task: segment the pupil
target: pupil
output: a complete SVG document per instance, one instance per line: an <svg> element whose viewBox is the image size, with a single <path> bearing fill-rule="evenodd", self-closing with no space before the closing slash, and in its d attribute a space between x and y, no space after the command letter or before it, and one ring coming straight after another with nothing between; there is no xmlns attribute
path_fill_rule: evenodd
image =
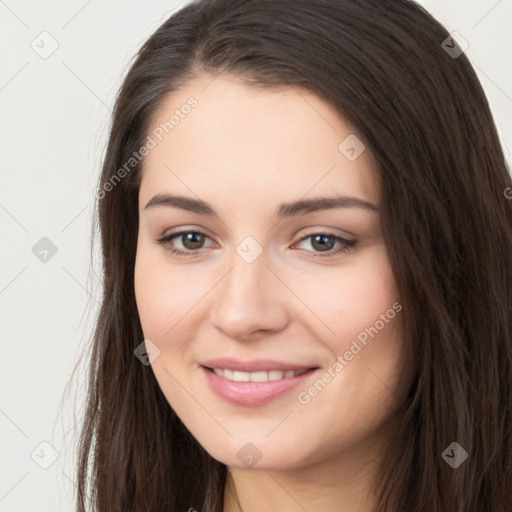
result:
<svg viewBox="0 0 512 512"><path fill-rule="evenodd" d="M192 250L199 248L200 248L203 242L204 235L203 235L199 233L187 233L185 236L185 241L188 243L184 243L185 247ZM192 247L188 246L189 243L191 243ZM193 244L197 244L197 246L195 245Z"/></svg>
<svg viewBox="0 0 512 512"><path fill-rule="evenodd" d="M312 244L315 249L319 249L323 251L331 249L334 243L334 242L330 236L322 235L317 235L313 237L313 241ZM326 244L324 243L319 244L318 246L316 245L318 240L325 240L330 238L331 242Z"/></svg>

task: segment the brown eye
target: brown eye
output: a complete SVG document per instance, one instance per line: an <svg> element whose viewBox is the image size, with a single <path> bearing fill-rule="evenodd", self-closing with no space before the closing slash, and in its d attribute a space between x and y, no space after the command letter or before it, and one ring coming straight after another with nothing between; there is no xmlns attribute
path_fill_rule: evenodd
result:
<svg viewBox="0 0 512 512"><path fill-rule="evenodd" d="M315 233L302 238L296 245L300 244L310 239L310 246L314 249L311 251L313 257L331 257L347 252L355 246L357 242L356 240L349 240L339 236L329 233ZM338 249L332 250L335 244L339 244ZM324 253L326 254L319 254Z"/></svg>
<svg viewBox="0 0 512 512"><path fill-rule="evenodd" d="M192 250L200 249L203 244L205 239L205 235L201 233L197 232L185 232L180 235L183 246L187 249Z"/></svg>
<svg viewBox="0 0 512 512"><path fill-rule="evenodd" d="M335 240L333 236L318 234L319 235L314 235L310 237L312 241L311 244L315 249L323 252L332 249L335 243Z"/></svg>
<svg viewBox="0 0 512 512"><path fill-rule="evenodd" d="M156 240L156 242L163 246L168 251L177 256L193 256L202 248L206 239L210 240L209 237L203 233L195 231L182 231L173 233ZM175 244L181 245L181 248L176 248Z"/></svg>

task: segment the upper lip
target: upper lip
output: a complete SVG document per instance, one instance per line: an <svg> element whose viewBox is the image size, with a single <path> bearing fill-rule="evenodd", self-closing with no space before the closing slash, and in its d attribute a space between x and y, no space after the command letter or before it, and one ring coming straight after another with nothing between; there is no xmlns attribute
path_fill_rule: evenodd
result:
<svg viewBox="0 0 512 512"><path fill-rule="evenodd" d="M283 371L292 370L298 371L300 370L318 368L318 366L312 365L305 365L267 359L261 359L249 361L243 361L230 358L217 358L207 360L201 363L201 365L209 368L226 369L235 371L252 372L262 371L283 370Z"/></svg>

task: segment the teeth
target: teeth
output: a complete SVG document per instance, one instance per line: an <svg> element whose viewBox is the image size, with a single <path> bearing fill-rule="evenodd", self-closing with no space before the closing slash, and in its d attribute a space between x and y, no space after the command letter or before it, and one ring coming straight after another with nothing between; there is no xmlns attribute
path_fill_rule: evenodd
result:
<svg viewBox="0 0 512 512"><path fill-rule="evenodd" d="M264 382L277 380L294 377L302 374L308 371L307 369L298 371L291 370L283 371L279 370L263 371L251 372L235 371L226 369L212 368L215 374L237 382Z"/></svg>
<svg viewBox="0 0 512 512"><path fill-rule="evenodd" d="M238 382L245 381L250 381L250 374L246 372L234 371L233 378L231 379Z"/></svg>
<svg viewBox="0 0 512 512"><path fill-rule="evenodd" d="M268 380L277 380L281 379L285 376L284 374L285 372L277 370L273 370L268 372ZM267 372L262 372L265 373Z"/></svg>

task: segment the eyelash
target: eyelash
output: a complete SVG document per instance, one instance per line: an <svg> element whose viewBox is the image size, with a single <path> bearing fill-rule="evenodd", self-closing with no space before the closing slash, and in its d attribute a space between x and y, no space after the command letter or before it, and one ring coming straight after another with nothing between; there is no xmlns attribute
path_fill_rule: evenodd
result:
<svg viewBox="0 0 512 512"><path fill-rule="evenodd" d="M343 247L333 251L331 250L324 254L320 253L312 254L311 257L316 258L318 257L323 258L333 257L338 254L348 252L356 246L357 242L356 240L349 240L331 233L319 232L317 233L313 233L302 238L294 245L315 236L322 236L334 239L335 241L343 244ZM164 247L166 243L185 234L196 234L203 235L208 238L209 238L206 234L199 231L192 230L188 231L185 230L174 233L172 233L156 240L157 243ZM200 249L185 251L173 248L164 248L173 255L179 257L188 257L196 255Z"/></svg>

